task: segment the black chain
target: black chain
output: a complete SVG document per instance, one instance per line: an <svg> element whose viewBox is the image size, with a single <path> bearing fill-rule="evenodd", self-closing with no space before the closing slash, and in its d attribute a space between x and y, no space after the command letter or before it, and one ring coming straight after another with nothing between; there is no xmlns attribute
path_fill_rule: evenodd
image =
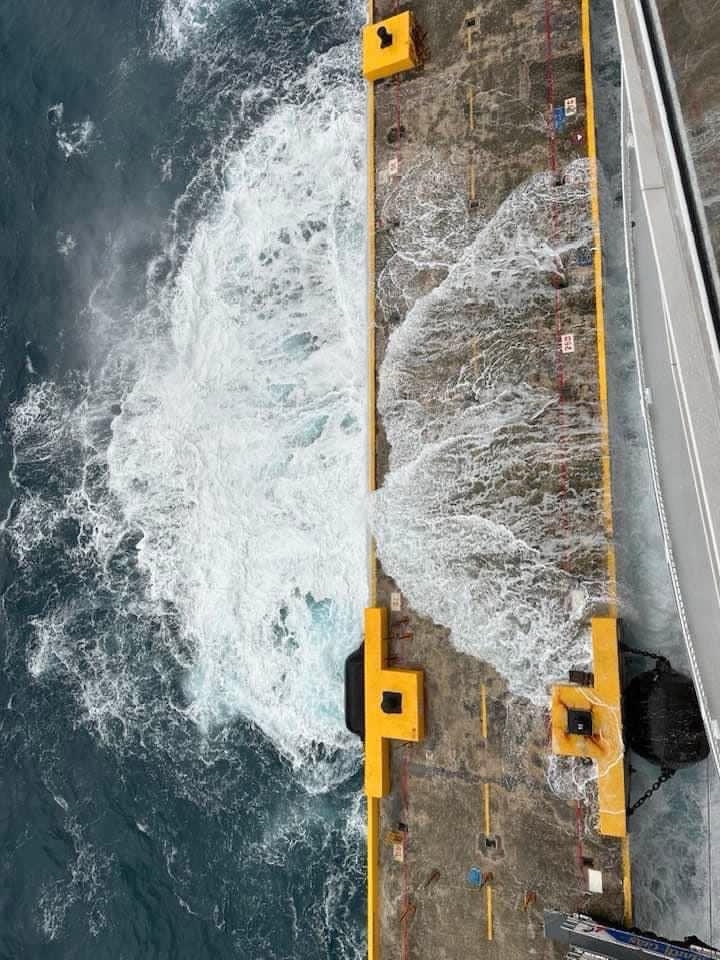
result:
<svg viewBox="0 0 720 960"><path fill-rule="evenodd" d="M632 647L622 642L619 645L621 650L626 653L633 654L655 660L657 664L665 664L669 665L669 661L666 657L655 652Z"/></svg>
<svg viewBox="0 0 720 960"><path fill-rule="evenodd" d="M630 817L652 797L664 783L671 779L676 773L676 769L662 768L660 776L657 779L627 810L627 816ZM621 641L619 645L623 652L645 657L656 661L655 670L659 672L662 668L666 669L670 667L670 662L668 658L655 652L631 647Z"/></svg>
<svg viewBox="0 0 720 960"><path fill-rule="evenodd" d="M653 795L661 786L675 775L676 769L664 768L656 781L646 790L644 794L635 801L627 810L627 817L632 816L636 810L640 808L646 801L650 799Z"/></svg>

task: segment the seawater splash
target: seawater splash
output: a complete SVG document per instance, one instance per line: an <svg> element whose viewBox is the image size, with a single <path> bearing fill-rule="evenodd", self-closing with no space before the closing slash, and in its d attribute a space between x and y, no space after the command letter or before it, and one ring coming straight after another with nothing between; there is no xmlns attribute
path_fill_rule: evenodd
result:
<svg viewBox="0 0 720 960"><path fill-rule="evenodd" d="M134 737L161 742L167 723L192 721L206 735L239 715L260 727L307 781L321 787L354 768L358 760L341 723L341 662L356 643L365 582L363 270L356 267L363 240L363 101L358 83L339 67L342 51L315 60L285 102L279 104L226 161L222 194L194 231L177 271L165 277L150 272L148 306L134 314L95 292L90 340L104 363L86 379L34 385L11 417L18 501L9 528L21 564L50 549L69 567L69 587L33 617L36 639L28 663L35 677L59 673L69 680L85 720L112 743Z"/></svg>
<svg viewBox="0 0 720 960"><path fill-rule="evenodd" d="M437 178L442 193L442 175L423 164L403 178L387 205L404 209L393 256L380 280L389 317L399 299L409 308L404 320L392 330L380 373L378 402L391 448L388 474L374 500L373 523L382 562L416 609L450 628L452 642L460 649L493 663L516 693L544 703L547 679L556 673L558 663L585 662L589 651L584 613L603 587L588 580L577 584L568 573L590 555L602 555L603 538L598 521L598 423L594 409L580 398L565 400L561 428L552 344L542 349L538 331L554 320L554 292L549 278L591 237L588 209L588 172L586 162L576 161L567 168L562 186L549 174L537 175L513 190L493 216L469 237L467 222L453 231L423 216L422 204L409 203L418 177ZM562 496L557 479L562 460L587 477ZM548 240L552 207L557 209L557 239ZM563 532L561 518L564 510L574 519L571 531ZM421 288L427 274L439 277L427 294Z"/></svg>

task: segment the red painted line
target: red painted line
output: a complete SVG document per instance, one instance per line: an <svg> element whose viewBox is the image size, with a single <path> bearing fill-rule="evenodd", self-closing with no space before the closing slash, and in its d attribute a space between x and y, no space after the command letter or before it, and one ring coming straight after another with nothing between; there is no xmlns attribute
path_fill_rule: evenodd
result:
<svg viewBox="0 0 720 960"><path fill-rule="evenodd" d="M394 78L395 121L395 130L396 134L395 143L395 154L398 164L398 171L399 173L400 155L400 142L401 138L400 134L401 122L400 91L400 75L396 74Z"/></svg>
<svg viewBox="0 0 720 960"><path fill-rule="evenodd" d="M562 330L560 289L556 288L554 298L555 320L555 356L559 419L559 442L562 453L560 468L560 500L561 520L565 542L565 552L564 563L567 569L569 562L569 522L566 499L569 488L567 454L566 415L564 404L564 364L562 350ZM553 0L545 0L546 95L548 116L547 121L549 160L552 175L557 177L558 169L555 116L555 86L553 66L552 26ZM581 799L577 797L575 809L576 843L576 861L581 891L585 893L584 838L584 811ZM551 207L552 227L551 242L556 243L559 238L559 221L557 204L553 202Z"/></svg>
<svg viewBox="0 0 720 960"><path fill-rule="evenodd" d="M583 889L585 885L584 852L584 815L582 802L576 798L576 850L578 871L580 876Z"/></svg>
<svg viewBox="0 0 720 960"><path fill-rule="evenodd" d="M403 848L403 885L402 908L402 941L401 956L402 960L409 960L409 910L410 906L409 897L409 879L408 848L409 834L407 831L404 835ZM403 815L403 822L408 826L408 748L406 744L403 748L401 792Z"/></svg>
<svg viewBox="0 0 720 960"><path fill-rule="evenodd" d="M569 563L569 523L566 500L569 488L567 454L566 413L564 403L564 364L562 350L562 324L560 290L555 287L554 296L555 330L555 360L559 426L558 440L561 451L560 472L560 517L565 548L564 563L566 569ZM558 169L556 135L554 112L555 102L555 85L553 65L552 27L553 19L553 0L544 0L544 28L545 32L547 121L549 164L553 177L557 177ZM553 200L551 204L551 242L554 246L559 239L559 219L557 203Z"/></svg>
<svg viewBox="0 0 720 960"><path fill-rule="evenodd" d="M401 937L401 960L409 960L409 935L410 913L408 851L409 839L409 747L407 743L403 745L403 754L402 758L400 791L403 822L408 829L404 834L403 843L403 883ZM406 662L405 649L405 643L412 638L412 632L406 631L398 640L400 662Z"/></svg>

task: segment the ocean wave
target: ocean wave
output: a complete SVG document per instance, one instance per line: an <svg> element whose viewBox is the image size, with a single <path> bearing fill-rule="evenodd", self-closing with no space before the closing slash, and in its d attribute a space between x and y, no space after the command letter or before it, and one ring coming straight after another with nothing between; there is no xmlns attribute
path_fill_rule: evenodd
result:
<svg viewBox="0 0 720 960"><path fill-rule="evenodd" d="M315 59L295 88L225 160L222 193L195 226L175 271L149 274L149 302L139 314L113 299L112 283L93 292L88 347L99 360L86 382L35 383L11 414L18 507L8 527L21 565L60 564L74 584L31 618L35 633L27 664L36 679L61 674L72 684L83 720L118 746L136 734L149 741L176 718L211 739L214 731L240 715L263 730L315 790L357 769L358 752L343 728L341 675L344 656L357 642L365 593L364 392L364 282L356 261L363 244L363 99L360 87L337 52Z"/></svg>
<svg viewBox="0 0 720 960"><path fill-rule="evenodd" d="M202 42L202 36L216 15L224 0L165 0L162 6L158 17L155 53L168 59L173 59L184 53L189 46Z"/></svg>
<svg viewBox="0 0 720 960"><path fill-rule="evenodd" d="M64 877L45 883L38 901L38 925L45 939L53 942L61 937L66 926L68 913L78 904L82 904L90 935L95 938L105 929L107 922L105 910L110 892L109 880L115 859L113 855L98 848L86 839L82 826L76 818L68 816L64 823L65 836L72 849L72 857L69 861Z"/></svg>

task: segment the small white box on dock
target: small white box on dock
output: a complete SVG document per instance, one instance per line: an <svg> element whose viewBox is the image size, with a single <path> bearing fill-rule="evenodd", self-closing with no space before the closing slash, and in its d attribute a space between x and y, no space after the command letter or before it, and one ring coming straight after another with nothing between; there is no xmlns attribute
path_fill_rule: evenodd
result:
<svg viewBox="0 0 720 960"><path fill-rule="evenodd" d="M590 868L587 870L588 890L591 893L602 894L603 890L603 886L602 871Z"/></svg>

